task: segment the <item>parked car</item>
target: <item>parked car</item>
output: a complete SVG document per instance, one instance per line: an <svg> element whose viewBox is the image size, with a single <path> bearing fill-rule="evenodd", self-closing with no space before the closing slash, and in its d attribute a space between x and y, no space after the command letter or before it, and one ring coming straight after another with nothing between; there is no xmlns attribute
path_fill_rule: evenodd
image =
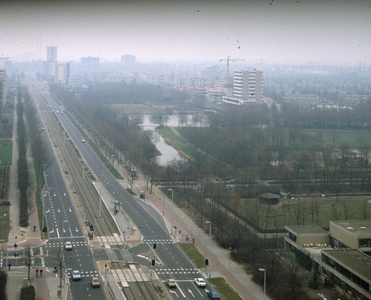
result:
<svg viewBox="0 0 371 300"><path fill-rule="evenodd" d="M81 280L81 276L79 271L77 270L73 270L72 277L74 281L77 280Z"/></svg>
<svg viewBox="0 0 371 300"><path fill-rule="evenodd" d="M68 242L65 242L65 249L68 250L72 250L73 247L71 242L70 241L66 241Z"/></svg>
<svg viewBox="0 0 371 300"><path fill-rule="evenodd" d="M220 299L220 297L218 293L216 292L208 291L207 294L210 299Z"/></svg>
<svg viewBox="0 0 371 300"><path fill-rule="evenodd" d="M206 285L206 281L202 278L197 278L194 280L195 284L199 287L205 287Z"/></svg>
<svg viewBox="0 0 371 300"><path fill-rule="evenodd" d="M171 288L172 287L176 287L177 285L174 279L167 279L166 281L167 285Z"/></svg>
<svg viewBox="0 0 371 300"><path fill-rule="evenodd" d="M93 288L96 287L100 287L100 282L98 277L92 277L91 283Z"/></svg>

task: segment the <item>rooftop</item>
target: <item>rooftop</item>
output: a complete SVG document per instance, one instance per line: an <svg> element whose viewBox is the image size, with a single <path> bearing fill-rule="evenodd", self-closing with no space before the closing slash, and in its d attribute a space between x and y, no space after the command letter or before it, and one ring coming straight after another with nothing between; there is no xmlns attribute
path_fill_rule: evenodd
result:
<svg viewBox="0 0 371 300"><path fill-rule="evenodd" d="M285 227L288 231L297 235L330 235L328 234L330 233L323 229L318 226L314 225L309 225L305 226L301 225L293 225L291 226L285 226Z"/></svg>
<svg viewBox="0 0 371 300"><path fill-rule="evenodd" d="M371 235L371 220L344 220L342 221L330 221L330 226L332 224L336 226L342 227L344 230L348 231L354 235L358 237L370 237Z"/></svg>
<svg viewBox="0 0 371 300"><path fill-rule="evenodd" d="M349 270L353 270L357 274L365 278L369 283L371 276L371 257L364 253L360 251L353 249L347 249L345 250L323 250L322 253L327 256L336 261L342 265L347 267Z"/></svg>

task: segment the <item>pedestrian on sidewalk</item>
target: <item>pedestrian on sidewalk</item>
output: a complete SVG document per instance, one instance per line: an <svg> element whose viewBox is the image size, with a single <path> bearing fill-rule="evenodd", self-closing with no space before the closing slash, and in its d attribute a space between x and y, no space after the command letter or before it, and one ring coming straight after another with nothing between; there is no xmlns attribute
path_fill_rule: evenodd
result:
<svg viewBox="0 0 371 300"><path fill-rule="evenodd" d="M36 272L36 278L38 275L39 269L37 267Z"/></svg>
<svg viewBox="0 0 371 300"><path fill-rule="evenodd" d="M10 271L11 265L11 263L8 264L8 268Z"/></svg>
<svg viewBox="0 0 371 300"><path fill-rule="evenodd" d="M40 278L42 276L43 272L42 268L41 270L40 268Z"/></svg>

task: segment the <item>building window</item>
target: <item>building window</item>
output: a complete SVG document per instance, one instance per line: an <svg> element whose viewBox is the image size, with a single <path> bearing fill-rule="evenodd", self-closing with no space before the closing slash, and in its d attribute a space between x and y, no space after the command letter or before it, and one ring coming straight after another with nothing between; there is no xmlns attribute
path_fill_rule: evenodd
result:
<svg viewBox="0 0 371 300"><path fill-rule="evenodd" d="M371 247L371 239L360 239L359 242L359 246L360 248Z"/></svg>

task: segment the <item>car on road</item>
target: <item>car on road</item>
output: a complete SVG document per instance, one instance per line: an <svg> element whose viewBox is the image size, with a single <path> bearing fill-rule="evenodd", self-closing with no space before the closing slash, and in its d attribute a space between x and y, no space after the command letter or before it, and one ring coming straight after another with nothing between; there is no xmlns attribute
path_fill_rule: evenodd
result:
<svg viewBox="0 0 371 300"><path fill-rule="evenodd" d="M74 281L77 280L81 280L81 276L79 271L77 270L73 270L72 274L72 278Z"/></svg>
<svg viewBox="0 0 371 300"><path fill-rule="evenodd" d="M65 242L65 249L68 250L72 250L73 247L71 242L70 241L66 241L68 242Z"/></svg>
<svg viewBox="0 0 371 300"><path fill-rule="evenodd" d="M170 288L172 287L176 287L177 285L174 279L168 279L167 278L166 283Z"/></svg>
<svg viewBox="0 0 371 300"><path fill-rule="evenodd" d="M207 294L210 299L220 299L220 297L218 293L216 292L208 291Z"/></svg>
<svg viewBox="0 0 371 300"><path fill-rule="evenodd" d="M85 140L83 138L81 142L84 143L85 143Z"/></svg>
<svg viewBox="0 0 371 300"><path fill-rule="evenodd" d="M99 278L94 276L93 278L92 276L91 283L92 287L94 288L95 287L100 287L100 283Z"/></svg>
<svg viewBox="0 0 371 300"><path fill-rule="evenodd" d="M195 278L194 283L195 281L195 284L199 287L205 287L206 285L206 281L202 278Z"/></svg>

